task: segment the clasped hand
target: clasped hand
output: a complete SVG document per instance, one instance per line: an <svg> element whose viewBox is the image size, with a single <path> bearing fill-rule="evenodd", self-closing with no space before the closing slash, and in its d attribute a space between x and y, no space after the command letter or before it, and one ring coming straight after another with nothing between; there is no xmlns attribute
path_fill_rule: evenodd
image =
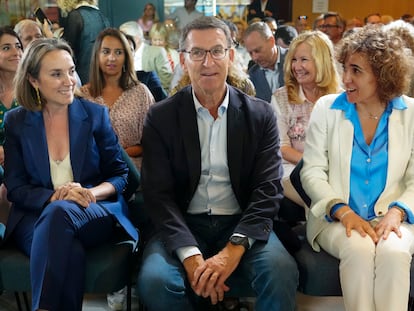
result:
<svg viewBox="0 0 414 311"><path fill-rule="evenodd" d="M93 193L89 189L81 187L81 184L73 182L69 182L57 188L51 198L50 202L57 200L68 200L73 201L78 204L87 209L90 203L95 203L96 199Z"/></svg>
<svg viewBox="0 0 414 311"><path fill-rule="evenodd" d="M352 230L357 231L361 236L365 237L366 235L370 236L374 243L378 243L380 238L386 240L391 232L395 232L397 236L401 238L401 232L399 228L401 224L401 214L399 210L395 208L390 208L383 218L379 222L378 224L372 227L370 223L362 218L360 216L353 212L348 213L342 217L341 222L346 229L346 235L350 238Z"/></svg>
<svg viewBox="0 0 414 311"><path fill-rule="evenodd" d="M228 245L216 255L206 260L205 261L201 255L192 256L184 260L184 266L186 270L188 278L192 288L196 294L205 298L210 297L211 302L214 306L219 301L224 300L224 293L230 289L225 283L225 282L238 265L245 249L241 246L234 246Z"/></svg>

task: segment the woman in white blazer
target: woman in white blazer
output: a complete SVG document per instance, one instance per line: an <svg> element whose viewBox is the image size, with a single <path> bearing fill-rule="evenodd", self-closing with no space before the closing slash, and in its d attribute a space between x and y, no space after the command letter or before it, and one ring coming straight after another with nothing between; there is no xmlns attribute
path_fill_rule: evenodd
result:
<svg viewBox="0 0 414 311"><path fill-rule="evenodd" d="M343 77L344 93L324 96L317 102L311 116L304 152L304 164L301 174L302 185L312 201L307 228L307 237L314 250L319 251L321 247L332 255L340 259L340 278L346 310L376 311L407 310L407 306L410 284L410 265L414 247L414 133L414 99L402 95L408 86L412 59L404 50L401 40L388 34L380 28L367 27L345 38L337 56L344 69Z"/></svg>

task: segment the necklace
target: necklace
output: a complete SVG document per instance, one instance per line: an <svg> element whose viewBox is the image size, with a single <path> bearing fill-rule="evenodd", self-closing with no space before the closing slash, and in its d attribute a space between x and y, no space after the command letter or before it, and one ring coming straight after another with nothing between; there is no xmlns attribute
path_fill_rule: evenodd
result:
<svg viewBox="0 0 414 311"><path fill-rule="evenodd" d="M379 118L379 116L374 115L370 113L369 112L368 118L372 120L378 120Z"/></svg>

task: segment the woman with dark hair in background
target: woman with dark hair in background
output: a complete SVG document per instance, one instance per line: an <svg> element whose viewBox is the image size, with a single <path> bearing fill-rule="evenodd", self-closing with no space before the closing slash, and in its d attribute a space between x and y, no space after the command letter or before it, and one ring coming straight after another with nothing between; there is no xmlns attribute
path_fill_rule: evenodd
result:
<svg viewBox="0 0 414 311"><path fill-rule="evenodd" d="M140 169L142 151L141 142L142 130L145 116L151 104L155 102L151 93L146 86L138 81L136 75L134 68L131 47L123 33L119 30L115 28L107 28L100 33L97 38L92 53L92 60L90 70L90 82L81 88L82 93L90 100L109 107L111 122L119 138L121 144L133 161Z"/></svg>

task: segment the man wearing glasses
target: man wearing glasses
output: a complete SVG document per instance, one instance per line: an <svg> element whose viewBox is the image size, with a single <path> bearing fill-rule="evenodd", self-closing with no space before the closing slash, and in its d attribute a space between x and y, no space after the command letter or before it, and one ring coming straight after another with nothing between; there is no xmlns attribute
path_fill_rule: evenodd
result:
<svg viewBox="0 0 414 311"><path fill-rule="evenodd" d="M142 170L142 184L145 204L156 230L144 249L143 260L137 283L139 297L150 310L211 310L211 306L223 300L225 294L235 297L248 291L256 296L256 311L280 310L293 311L295 307L295 296L298 274L294 259L290 256L272 230L273 223L282 195L281 183L282 171L277 125L272 109L265 101L248 96L225 83L234 54L230 32L225 23L214 17L201 17L187 25L183 30L180 41L180 59L183 69L190 77L191 85L150 108L145 122L142 142L145 153Z"/></svg>
<svg viewBox="0 0 414 311"><path fill-rule="evenodd" d="M345 29L346 23L344 19L337 13L333 12L329 12L325 14L324 15L324 22L321 26L321 30L328 35L330 39L333 43L335 46L341 40Z"/></svg>

